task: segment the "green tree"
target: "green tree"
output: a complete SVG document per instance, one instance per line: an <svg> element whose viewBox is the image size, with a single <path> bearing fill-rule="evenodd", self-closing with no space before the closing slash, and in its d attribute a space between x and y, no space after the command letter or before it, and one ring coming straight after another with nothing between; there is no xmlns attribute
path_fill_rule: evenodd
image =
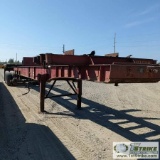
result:
<svg viewBox="0 0 160 160"><path fill-rule="evenodd" d="M8 61L9 64L13 64L14 63L14 59L10 58Z"/></svg>

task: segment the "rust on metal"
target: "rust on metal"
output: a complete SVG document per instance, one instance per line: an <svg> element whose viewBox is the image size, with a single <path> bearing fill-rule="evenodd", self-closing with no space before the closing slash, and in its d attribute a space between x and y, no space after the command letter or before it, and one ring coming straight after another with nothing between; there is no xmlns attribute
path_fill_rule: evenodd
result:
<svg viewBox="0 0 160 160"><path fill-rule="evenodd" d="M105 54L106 57L118 57L119 55L119 53L112 53L108 54Z"/></svg>
<svg viewBox="0 0 160 160"><path fill-rule="evenodd" d="M74 49L72 50L68 50L64 52L64 55L74 55Z"/></svg>
<svg viewBox="0 0 160 160"><path fill-rule="evenodd" d="M46 74L42 75L40 75L39 74L38 79L40 83L40 112L44 112L45 111L44 108L44 104L45 92L46 78Z"/></svg>
<svg viewBox="0 0 160 160"><path fill-rule="evenodd" d="M158 82L160 79L160 66L157 65L155 60L151 59L137 58L113 57L99 56L84 56L86 55L78 56L72 55L68 56L48 53L46 54L40 54L40 56L31 58L24 58L24 65L13 69L17 71L22 75L29 78L37 80L37 74L48 74L48 77L51 78L61 77L68 78L68 77L77 78L85 80L96 81L100 82L113 83L121 83L154 82ZM37 64L33 65L33 62L37 62L39 63L38 67ZM28 67L26 66L28 62Z"/></svg>
<svg viewBox="0 0 160 160"><path fill-rule="evenodd" d="M64 52L65 55L53 54L51 53L41 54L35 57L24 57L22 66L15 66L14 69L15 73L20 77L20 76L32 79L33 80L38 80L40 84L40 112L44 112L44 104L45 94L45 85L47 81L55 80L53 81L62 80L66 80L68 84L72 89L75 95L77 95L77 107L81 108L82 83L82 80L87 80L101 82L110 83L114 83L116 87L120 83L137 83L156 82L160 81L160 66L156 64L156 60L150 59L140 58L124 57L120 57L116 54L112 54L104 56L96 56L94 51L90 52L95 54L79 55L74 55L74 50ZM77 83L77 87L73 84L69 82L71 81ZM67 94L68 96L74 94ZM57 95L53 96L57 98ZM65 94L60 96L66 96Z"/></svg>

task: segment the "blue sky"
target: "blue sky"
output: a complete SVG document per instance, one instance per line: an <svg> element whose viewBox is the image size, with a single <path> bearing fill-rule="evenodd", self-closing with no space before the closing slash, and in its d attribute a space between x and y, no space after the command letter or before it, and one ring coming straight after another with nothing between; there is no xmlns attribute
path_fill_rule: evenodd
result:
<svg viewBox="0 0 160 160"><path fill-rule="evenodd" d="M116 33L116 52L119 52L120 56L126 56L132 53L133 57L150 58L156 59L160 61L160 0L0 0L0 61L5 61L11 58L16 58L16 52L17 54L18 60L22 60L22 57L27 56L34 56L43 53L53 53L62 54L62 47L65 43L65 50L74 49L76 55L88 53L95 49L97 55L102 55L114 52L113 42L115 33Z"/></svg>

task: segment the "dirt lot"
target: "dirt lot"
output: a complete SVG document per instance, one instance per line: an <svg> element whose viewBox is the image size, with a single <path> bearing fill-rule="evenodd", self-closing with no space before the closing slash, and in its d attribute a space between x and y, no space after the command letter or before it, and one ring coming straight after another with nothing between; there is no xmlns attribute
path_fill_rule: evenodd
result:
<svg viewBox="0 0 160 160"><path fill-rule="evenodd" d="M159 141L160 139L160 83L136 84L119 84L118 88L112 84L108 84L89 82L83 81L83 89L82 110L76 110L76 97L67 97L45 100L45 106L46 114L39 114L39 90L38 86L31 86L31 90L27 95L22 95L28 91L24 86L12 87L8 87L3 81L3 70L0 70L0 160L62 160L60 159L96 160L101 159L106 160L112 160L112 150L113 142L142 141L154 140ZM53 93L64 93L63 89L70 91L69 86L64 82L56 83Z"/></svg>

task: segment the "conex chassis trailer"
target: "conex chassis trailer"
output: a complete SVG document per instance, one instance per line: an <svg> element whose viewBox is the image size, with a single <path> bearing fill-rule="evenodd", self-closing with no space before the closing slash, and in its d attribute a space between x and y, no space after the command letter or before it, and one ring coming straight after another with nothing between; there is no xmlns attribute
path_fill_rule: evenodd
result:
<svg viewBox="0 0 160 160"><path fill-rule="evenodd" d="M40 112L45 112L44 107L44 102L45 98L48 98L61 96L74 95L72 94L59 95L49 96L49 95L56 81L62 80L66 80L69 85L72 89L75 95L77 95L77 108L81 108L82 83L82 80L97 81L97 82L114 83L117 87L118 83L139 83L156 82L160 81L160 67L155 60L151 59L146 59L126 57L119 57L115 56L115 54L107 56L103 56L83 55L73 55L71 54L63 55L47 53L45 54L41 54L35 57L24 57L23 62L21 66L13 66L13 71L8 72L6 67L5 72L5 81L8 85L17 84L17 80L18 81L25 78L31 80L35 80L39 83L40 89ZM50 82L53 81L53 83L47 94L45 96L45 88L46 82ZM74 82L78 83L76 86Z"/></svg>

